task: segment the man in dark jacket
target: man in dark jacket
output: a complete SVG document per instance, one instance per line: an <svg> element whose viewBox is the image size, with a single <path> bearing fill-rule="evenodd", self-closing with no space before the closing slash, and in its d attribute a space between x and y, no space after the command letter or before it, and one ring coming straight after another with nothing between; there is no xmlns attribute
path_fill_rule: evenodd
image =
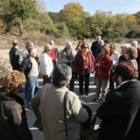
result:
<svg viewBox="0 0 140 140"><path fill-rule="evenodd" d="M28 51L29 55L24 59L21 65L20 70L22 72L25 74L27 82L26 80L26 82L25 89L26 87L25 93L26 91L25 95L27 95L27 100L26 102L29 109L31 109L30 105L30 101L34 95L39 89L38 81L39 69L39 60L36 54L36 49L34 48L30 48Z"/></svg>
<svg viewBox="0 0 140 140"><path fill-rule="evenodd" d="M138 73L133 66L132 62L124 61L119 64L115 69L115 73L117 77L117 79L119 83L120 84L118 88L108 93L105 102L98 108L97 113L98 117L102 120L101 125L101 132L99 136L99 140L140 140L139 130L140 122L140 83L137 79L138 77Z"/></svg>
<svg viewBox="0 0 140 140"><path fill-rule="evenodd" d="M18 60L19 62L20 50L18 48L18 41L16 40L13 41L13 46L9 52L9 56L10 62L11 65L13 70L18 70L20 65L19 66Z"/></svg>
<svg viewBox="0 0 140 140"><path fill-rule="evenodd" d="M92 53L95 58L96 60L96 58L101 51L102 47L100 43L101 39L101 36L97 36L96 39L97 40L93 42L91 48Z"/></svg>

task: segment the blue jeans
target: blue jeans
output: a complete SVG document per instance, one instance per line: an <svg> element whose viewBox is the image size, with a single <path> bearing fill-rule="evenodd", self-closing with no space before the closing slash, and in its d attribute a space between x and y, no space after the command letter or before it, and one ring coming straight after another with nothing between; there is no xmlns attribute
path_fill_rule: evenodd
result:
<svg viewBox="0 0 140 140"><path fill-rule="evenodd" d="M27 102L26 100L27 106L30 106L30 100L34 97L35 93L37 93L39 89L38 78L39 77L27 77L26 87L27 95Z"/></svg>

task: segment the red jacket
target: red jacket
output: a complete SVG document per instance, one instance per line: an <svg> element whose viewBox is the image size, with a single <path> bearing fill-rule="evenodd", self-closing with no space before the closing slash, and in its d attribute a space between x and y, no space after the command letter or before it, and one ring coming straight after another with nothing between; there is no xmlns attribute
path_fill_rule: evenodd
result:
<svg viewBox="0 0 140 140"><path fill-rule="evenodd" d="M85 75L84 65L84 61L83 57L81 53L81 51L79 51L76 56L75 59L75 63L76 69L79 75ZM94 69L95 63L95 59L91 51L88 52L89 63L88 72L91 73Z"/></svg>
<svg viewBox="0 0 140 140"><path fill-rule="evenodd" d="M110 76L110 70L112 66L113 62L111 57L108 55L107 55L104 57L101 56L103 55L98 55L95 61L95 64L96 66L96 63L99 63L101 65L98 67L95 66L95 73L95 77L101 80L108 80Z"/></svg>

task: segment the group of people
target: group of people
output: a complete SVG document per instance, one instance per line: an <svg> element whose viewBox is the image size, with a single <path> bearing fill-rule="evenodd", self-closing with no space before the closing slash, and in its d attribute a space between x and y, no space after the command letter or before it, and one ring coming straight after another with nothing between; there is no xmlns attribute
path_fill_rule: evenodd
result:
<svg viewBox="0 0 140 140"><path fill-rule="evenodd" d="M42 128L45 140L63 140L67 139L72 140L77 140L83 137L83 133L80 125L90 120L91 115L83 105L78 95L74 93L74 76L76 72L79 77L79 95L83 95L83 84L85 79L85 94L88 95L89 91L89 82L90 73L94 72L96 82L96 95L93 101L101 100L102 98L103 102L97 110L97 116L101 119L99 140L139 140L140 138L139 134L140 102L140 83L138 79L139 73L139 49L136 45L138 42L134 41L130 44L123 44L121 47L121 54L117 51L117 47L115 43L108 44L110 42L101 40L101 36L98 36L96 41L92 43L91 50L86 40L79 41L78 45L76 49L72 49L72 44L69 40L65 44L65 48L59 52L53 45L53 40L44 46L44 49L39 58L33 42L27 41L25 50L19 51L17 39L13 43L13 47L9 53L11 66L12 64L13 71L6 74L4 78L0 95L0 127L0 139L5 140L33 140L32 136L27 124L26 113L24 107L24 101L16 94L25 83L25 93L27 96L26 104L32 108L37 118L41 115ZM38 77L40 71L43 77L43 87L39 90L38 83ZM66 120L64 116L64 97L67 92L66 108ZM107 89L108 81L110 81L110 90L107 94ZM65 122L67 119L67 124L68 138L66 138L66 126ZM16 63L13 61L19 61Z"/></svg>

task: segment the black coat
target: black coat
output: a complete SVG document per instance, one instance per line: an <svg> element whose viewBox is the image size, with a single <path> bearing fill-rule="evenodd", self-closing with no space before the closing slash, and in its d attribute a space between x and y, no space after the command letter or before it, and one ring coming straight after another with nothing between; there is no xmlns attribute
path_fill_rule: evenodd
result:
<svg viewBox="0 0 140 140"><path fill-rule="evenodd" d="M96 41L92 43L91 50L94 57L96 58L98 55L99 53L100 55L102 47L99 43L98 45L98 42Z"/></svg>
<svg viewBox="0 0 140 140"><path fill-rule="evenodd" d="M11 96L9 97L5 96L5 93L0 93L0 140L32 140L32 136L27 124L26 113L24 107L24 103L23 99L18 96L15 94L11 94Z"/></svg>
<svg viewBox="0 0 140 140"><path fill-rule="evenodd" d="M12 48L9 52L10 62L13 69L14 70L18 70L20 65L19 66L19 62L20 50L14 47L12 47Z"/></svg>
<svg viewBox="0 0 140 140"><path fill-rule="evenodd" d="M26 78L30 72L32 67L32 64L29 54L23 61L19 69L19 71L23 72L25 74ZM38 56L34 58L36 59L38 66L38 70L39 68L39 60Z"/></svg>
<svg viewBox="0 0 140 140"><path fill-rule="evenodd" d="M98 108L97 113L98 117L102 120L101 125L101 133L99 139L100 140L140 140L140 82L138 81L129 81L118 88L109 93L108 94L104 103Z"/></svg>

